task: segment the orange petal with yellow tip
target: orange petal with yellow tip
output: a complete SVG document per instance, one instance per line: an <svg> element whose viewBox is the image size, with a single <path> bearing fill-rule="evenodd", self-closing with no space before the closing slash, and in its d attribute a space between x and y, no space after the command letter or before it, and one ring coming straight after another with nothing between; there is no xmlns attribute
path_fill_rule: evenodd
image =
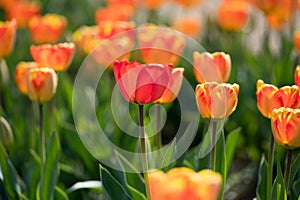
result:
<svg viewBox="0 0 300 200"><path fill-rule="evenodd" d="M295 81L295 83L299 88L300 86L300 66L299 64L296 68L294 77Z"/></svg>
<svg viewBox="0 0 300 200"><path fill-rule="evenodd" d="M37 66L39 65L35 62L21 62L17 64L15 72L15 80L19 90L20 90L21 93L26 94L28 93L27 84L27 77L28 73L31 69L39 67Z"/></svg>

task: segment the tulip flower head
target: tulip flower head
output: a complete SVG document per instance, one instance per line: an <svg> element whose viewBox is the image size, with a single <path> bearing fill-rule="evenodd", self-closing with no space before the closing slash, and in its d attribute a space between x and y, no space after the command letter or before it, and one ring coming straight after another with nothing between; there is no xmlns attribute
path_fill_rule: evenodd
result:
<svg viewBox="0 0 300 200"><path fill-rule="evenodd" d="M169 87L171 76L172 66L166 66L159 64L149 64L143 65L137 62L133 61L134 62L123 61L119 62L117 60L114 64L114 75L119 88L123 96L126 100L130 102L134 102L140 104L152 103L159 99L164 94L165 90Z"/></svg>
<svg viewBox="0 0 300 200"><path fill-rule="evenodd" d="M103 8L100 8L96 10L95 15L95 19L97 25L103 21L109 20L116 21L128 21L133 17L134 13L134 9L132 6L124 4L117 4Z"/></svg>
<svg viewBox="0 0 300 200"><path fill-rule="evenodd" d="M182 6L187 8L194 7L198 5L203 1L201 0L174 0L174 2Z"/></svg>
<svg viewBox="0 0 300 200"><path fill-rule="evenodd" d="M276 5L277 0L250 0L249 2L256 7L265 13L268 13L272 11Z"/></svg>
<svg viewBox="0 0 300 200"><path fill-rule="evenodd" d="M300 147L300 109L294 109L282 107L278 109L274 109L272 113L271 120L272 132L276 142L280 145L285 147L289 149L293 149L299 147Z"/></svg>
<svg viewBox="0 0 300 200"><path fill-rule="evenodd" d="M26 95L28 93L27 84L27 79L28 73L30 70L38 67L38 64L35 62L21 62L17 64L15 74L15 80L19 90L20 90L21 93Z"/></svg>
<svg viewBox="0 0 300 200"><path fill-rule="evenodd" d="M220 174L216 172L209 170L202 170L198 172L195 172L191 169L182 167L184 168L174 168L166 173L159 171L150 172L148 175L151 195L151 200L164 200L168 199L177 200L217 200L221 190L222 178Z"/></svg>
<svg viewBox="0 0 300 200"><path fill-rule="evenodd" d="M52 68L36 68L32 69L28 72L27 81L28 97L29 95L30 100L35 101L41 104L42 103L47 102L51 100L56 91L57 84L58 80L57 76L55 72Z"/></svg>
<svg viewBox="0 0 300 200"><path fill-rule="evenodd" d="M96 39L94 38L98 38L98 34L97 33L98 27L96 26L81 26L83 27L79 27L73 34L73 38L76 45L79 49L83 50L83 52L87 54L91 52L97 45L99 41L97 40L95 45L95 42L92 42Z"/></svg>
<svg viewBox="0 0 300 200"><path fill-rule="evenodd" d="M299 64L296 68L294 77L295 81L295 83L299 88L300 86L300 66Z"/></svg>
<svg viewBox="0 0 300 200"><path fill-rule="evenodd" d="M201 25L201 23L199 19L191 17L180 17L182 18L175 19L173 23L173 27L174 29L179 31L193 38L196 38L198 35L200 31Z"/></svg>
<svg viewBox="0 0 300 200"><path fill-rule="evenodd" d="M293 35L293 40L296 51L297 49L298 54L300 54L300 31L295 31Z"/></svg>
<svg viewBox="0 0 300 200"><path fill-rule="evenodd" d="M54 43L58 41L62 34L67 24L67 21L65 17L60 15L54 14L47 14L43 16L36 16L32 18L29 22L29 26L30 32L34 42L40 44L50 43Z"/></svg>
<svg viewBox="0 0 300 200"><path fill-rule="evenodd" d="M48 44L42 45L32 45L30 48L30 52L35 62L37 62L39 66L47 67L52 68L56 71L63 71L67 69L72 61L75 50L75 45L72 43L60 43L58 44L52 45Z"/></svg>
<svg viewBox="0 0 300 200"><path fill-rule="evenodd" d="M231 68L231 59L229 54L226 54L222 52L216 52L212 54L211 54L207 52L201 53L195 52L193 53L194 67L194 73L196 78L199 83L208 82L227 82L228 79L230 74Z"/></svg>
<svg viewBox="0 0 300 200"><path fill-rule="evenodd" d="M195 93L196 93L196 100L198 108L200 113L203 118L220 119L225 118L232 114L235 110L238 102L239 84L232 84L212 82L205 82L197 85Z"/></svg>
<svg viewBox="0 0 300 200"><path fill-rule="evenodd" d="M12 19L14 20L4 22L0 22L0 59L2 58L10 55L13 49L15 41L17 24L16 25L16 20Z"/></svg>

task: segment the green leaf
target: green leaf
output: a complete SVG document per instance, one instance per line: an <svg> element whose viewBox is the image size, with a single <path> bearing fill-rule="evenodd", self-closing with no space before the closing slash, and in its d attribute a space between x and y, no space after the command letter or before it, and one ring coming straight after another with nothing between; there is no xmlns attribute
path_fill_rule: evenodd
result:
<svg viewBox="0 0 300 200"><path fill-rule="evenodd" d="M226 161L226 154L225 137L223 130L217 142L216 147L216 171L220 173L222 176L222 191L219 199L222 199L224 190L226 184L227 174L226 175L227 171L226 166L227 166Z"/></svg>
<svg viewBox="0 0 300 200"><path fill-rule="evenodd" d="M171 164L174 159L175 161L176 149L176 139L175 137L172 141L172 143L168 145L167 150L163 156L161 167L164 166L166 166L167 169L170 164Z"/></svg>
<svg viewBox="0 0 300 200"><path fill-rule="evenodd" d="M293 158L291 169L290 179L290 183L294 183L293 182L296 176L299 171L300 167L300 152L295 158L294 160Z"/></svg>
<svg viewBox="0 0 300 200"><path fill-rule="evenodd" d="M281 167L280 164L279 159L277 159L277 176L274 182L272 189L271 199L274 200L287 200L287 193L286 193L284 180Z"/></svg>
<svg viewBox="0 0 300 200"><path fill-rule="evenodd" d="M103 188L106 193L111 200L117 199L120 200L125 200L132 199L120 182L114 177L113 177L111 173L101 165L99 165L100 169L100 175L103 186Z"/></svg>
<svg viewBox="0 0 300 200"><path fill-rule="evenodd" d="M300 198L300 180L297 180L297 182L296 180L292 186L292 190L294 199L297 199L297 197Z"/></svg>
<svg viewBox="0 0 300 200"><path fill-rule="evenodd" d="M236 145L240 134L241 133L241 129L240 127L235 129L229 133L226 139L226 175L228 175L235 152Z"/></svg>
<svg viewBox="0 0 300 200"><path fill-rule="evenodd" d="M76 183L68 189L67 188L67 193L71 193L77 190L86 189L92 189L98 192L98 193L102 193L102 182L100 181L86 181L84 182L78 182Z"/></svg>
<svg viewBox="0 0 300 200"><path fill-rule="evenodd" d="M41 162L40 158L37 154L32 148L30 151L31 158L30 175L30 179L28 180L29 184L29 199L33 200L36 199L36 195L37 191L36 191L39 184L41 172L40 174L40 162Z"/></svg>
<svg viewBox="0 0 300 200"><path fill-rule="evenodd" d="M43 176L41 180L41 193L42 199L53 199L54 190L56 184L59 171L59 167L58 166L59 162L60 150L60 145L58 135L54 132L49 139L46 157L46 161L45 163Z"/></svg>
<svg viewBox="0 0 300 200"><path fill-rule="evenodd" d="M265 200L267 197L266 190L267 192L267 171L268 165L267 167L267 162L264 155L263 155L261 159L260 166L259 166L258 183L256 190L256 195L258 200Z"/></svg>
<svg viewBox="0 0 300 200"><path fill-rule="evenodd" d="M54 197L55 200L69 200L69 197L68 196L63 189L62 189L57 186L55 186L55 190Z"/></svg>

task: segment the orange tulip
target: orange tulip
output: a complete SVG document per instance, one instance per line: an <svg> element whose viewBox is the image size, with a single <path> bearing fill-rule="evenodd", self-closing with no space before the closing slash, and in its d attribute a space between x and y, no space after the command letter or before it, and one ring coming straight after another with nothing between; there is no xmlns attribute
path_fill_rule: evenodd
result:
<svg viewBox="0 0 300 200"><path fill-rule="evenodd" d="M183 6L183 7L190 8L188 7L193 7L198 5L203 1L201 0L174 0L175 2Z"/></svg>
<svg viewBox="0 0 300 200"><path fill-rule="evenodd" d="M300 56L300 31L298 30L299 31L295 31L293 35L293 39L295 48Z"/></svg>
<svg viewBox="0 0 300 200"><path fill-rule="evenodd" d="M275 7L278 0L249 0L249 2L253 4L256 7L261 10L265 13L268 13Z"/></svg>
<svg viewBox="0 0 300 200"><path fill-rule="evenodd" d="M149 24L141 27L138 31L138 40L140 47L142 56L145 63L160 63L166 65L170 63L177 64L180 58L180 56L185 46L185 41L183 37L179 34L163 27L156 26L156 25Z"/></svg>
<svg viewBox="0 0 300 200"><path fill-rule="evenodd" d="M300 0L298 0L297 3L298 8L300 11Z"/></svg>
<svg viewBox="0 0 300 200"><path fill-rule="evenodd" d="M124 36L125 35L130 38L128 39L134 40L134 32L131 30L135 29L135 23L133 22L122 21L118 21L106 20L107 21L102 21L102 22L98 24L98 31L97 33L99 38L102 39L107 39L119 33L122 33L122 31ZM124 32L128 31L129 32L125 33Z"/></svg>
<svg viewBox="0 0 300 200"><path fill-rule="evenodd" d="M289 0L277 0L276 2L276 6L268 13L267 17L267 21L270 27L274 29L281 29L285 24L291 20L294 8L294 6L293 1Z"/></svg>
<svg viewBox="0 0 300 200"><path fill-rule="evenodd" d="M191 169L182 167L183 168L174 168L164 174L161 170L148 173L150 189L151 197L152 200L164 200L168 199L177 200L217 200L221 190L222 178L220 174L207 169L199 172L195 172Z"/></svg>
<svg viewBox="0 0 300 200"><path fill-rule="evenodd" d="M195 52L193 53L194 67L194 73L196 78L199 83L216 81L214 82L227 82L228 79L230 74L231 68L231 59L229 54L226 54L222 52L216 52L212 54L205 52L203 53Z"/></svg>
<svg viewBox="0 0 300 200"><path fill-rule="evenodd" d="M138 0L138 2L142 4L148 8L149 9L155 10L161 7L166 1L162 0Z"/></svg>
<svg viewBox="0 0 300 200"><path fill-rule="evenodd" d="M298 100L300 97L299 88L295 85L291 87L289 86L285 86L279 89L275 86L270 84L265 84L262 80L258 80L257 83L257 89L256 93L257 97L257 105L259 110L262 114L264 116L268 118L271 118L272 112L274 109L282 107L297 108L299 107L300 103Z"/></svg>
<svg viewBox="0 0 300 200"><path fill-rule="evenodd" d="M39 103L43 103L51 100L56 91L57 83L58 79L56 74L54 70L50 68L35 68L33 69L32 69L28 72L27 81L28 97L29 95L30 100L35 101Z"/></svg>
<svg viewBox="0 0 300 200"><path fill-rule="evenodd" d="M97 9L95 13L95 20L97 24L98 24L103 21L107 20L118 21L127 21L131 19L134 14L134 8L131 6L123 4L118 4L103 8L101 8Z"/></svg>
<svg viewBox="0 0 300 200"><path fill-rule="evenodd" d="M16 20L13 19L13 20L5 22L0 22L0 59L2 58L10 55L13 49L15 41L16 33L16 26L17 28Z"/></svg>
<svg viewBox="0 0 300 200"><path fill-rule="evenodd" d="M200 21L199 19L191 17L183 17L181 18L175 19L175 21L173 23L173 27L174 29L179 31L193 38L196 38L198 35L200 31L201 26Z"/></svg>
<svg viewBox="0 0 300 200"><path fill-rule="evenodd" d="M275 139L278 144L285 147L289 149L293 149L299 147L300 147L300 109L294 109L281 107L281 108L273 110L271 120L272 132Z"/></svg>
<svg viewBox="0 0 300 200"><path fill-rule="evenodd" d="M300 66L299 64L296 68L295 74L294 79L295 77L295 83L299 88L300 86Z"/></svg>
<svg viewBox="0 0 300 200"><path fill-rule="evenodd" d="M170 83L171 71L171 66L166 66L159 64L153 64L143 65L137 62L133 61L134 62L123 61L119 62L117 60L114 64L114 74L119 88L123 96L127 101L136 103L143 104L154 102L160 98L168 87Z"/></svg>
<svg viewBox="0 0 300 200"><path fill-rule="evenodd" d="M239 85L235 84L231 85L231 84L212 82L205 82L197 85L196 90L196 99L198 108L200 113L203 118L211 118L216 119L225 118L232 114L236 108L238 101Z"/></svg>
<svg viewBox="0 0 300 200"><path fill-rule="evenodd" d="M76 45L79 49L83 50L83 52L87 54L91 52L99 43L101 41L97 40L98 36L97 31L98 31L98 27L96 26L81 26L83 27L79 27L73 34L73 38Z"/></svg>
<svg viewBox="0 0 300 200"><path fill-rule="evenodd" d="M27 77L28 73L31 69L39 67L37 66L39 65L35 62L21 62L17 64L15 74L15 80L19 90L20 90L21 93L26 95L28 93L27 86Z"/></svg>
<svg viewBox="0 0 300 200"><path fill-rule="evenodd" d="M221 5L218 10L217 20L220 27L224 29L224 30L237 32L241 30L244 26L246 23L249 14L248 11L248 7L247 9L248 4L244 1L241 1L235 0L233 1L224 1Z"/></svg>
<svg viewBox="0 0 300 200"><path fill-rule="evenodd" d="M176 98L180 90L182 84L184 68L176 68L172 70L171 78L170 82L170 86L166 89L162 96L157 100L157 103L169 103L173 102Z"/></svg>
<svg viewBox="0 0 300 200"><path fill-rule="evenodd" d="M35 62L36 62L40 65L39 66L52 68L56 71L63 71L67 69L72 61L75 50L75 45L72 43L61 43L53 45L48 44L44 45L36 45L38 46L33 45L30 47L30 51L33 58Z"/></svg>
<svg viewBox="0 0 300 200"><path fill-rule="evenodd" d="M60 15L54 14L47 14L43 16L36 16L32 18L29 22L29 28L34 42L39 44L46 43L54 43L58 41L62 34L67 24L67 21L65 17Z"/></svg>
<svg viewBox="0 0 300 200"><path fill-rule="evenodd" d="M6 10L10 9L10 8L16 4L18 4L18 3L26 0L0 0L0 8L2 8Z"/></svg>
<svg viewBox="0 0 300 200"><path fill-rule="evenodd" d="M40 14L40 9L41 11L40 5L34 2L21 1L10 7L10 9L8 9L7 14L8 18L11 19L15 18L17 20L17 24L19 28L27 27L28 24L31 18Z"/></svg>

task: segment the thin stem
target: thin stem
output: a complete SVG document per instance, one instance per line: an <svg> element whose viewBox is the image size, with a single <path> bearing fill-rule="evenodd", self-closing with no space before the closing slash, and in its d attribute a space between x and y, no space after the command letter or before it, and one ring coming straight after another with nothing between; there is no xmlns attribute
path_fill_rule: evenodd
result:
<svg viewBox="0 0 300 200"><path fill-rule="evenodd" d="M35 131L34 126L34 114L33 103L30 99L29 104L29 149L35 149L35 136L34 129Z"/></svg>
<svg viewBox="0 0 300 200"><path fill-rule="evenodd" d="M54 97L50 100L49 105L49 109L50 113L49 111L50 125L50 131L51 132L47 134L46 133L47 137L49 137L49 134L51 134L54 130L55 132L55 125L56 127L55 122L54 114L55 104L55 97Z"/></svg>
<svg viewBox="0 0 300 200"><path fill-rule="evenodd" d="M210 165L211 169L215 171L216 169L215 162L216 164L216 142L217 126L217 121L213 120L212 123L212 144L213 146L211 151L210 160Z"/></svg>
<svg viewBox="0 0 300 200"><path fill-rule="evenodd" d="M290 177L291 165L292 161L293 151L292 149L289 149L287 154L286 163L285 173L284 177L286 189L286 192L288 192Z"/></svg>
<svg viewBox="0 0 300 200"><path fill-rule="evenodd" d="M147 171L148 171L147 167L148 165L147 160L147 156L146 139L145 135L146 136L144 128L144 106L142 105L138 105L139 107L139 114L140 132L140 141L141 145L142 161L143 172L144 176L145 182L146 191L147 199L151 200L150 191L149 183L148 179L148 175Z"/></svg>
<svg viewBox="0 0 300 200"><path fill-rule="evenodd" d="M160 151L159 150L161 149L162 145L162 137L160 129L161 127L161 110L160 106L157 106L157 117L156 121L157 123L157 127L158 133L156 135L156 142L158 153L158 157L157 159L159 163L161 159Z"/></svg>
<svg viewBox="0 0 300 200"><path fill-rule="evenodd" d="M40 151L41 167L41 178L43 174L45 155L45 146L44 148L45 139L43 127L43 104L39 104L39 110L40 120L39 122L40 124L39 144Z"/></svg>
<svg viewBox="0 0 300 200"><path fill-rule="evenodd" d="M267 181L267 199L270 199L271 192L272 188L273 176L273 171L274 155L274 139L273 135L271 135L270 142L269 152L268 157L268 164Z"/></svg>

